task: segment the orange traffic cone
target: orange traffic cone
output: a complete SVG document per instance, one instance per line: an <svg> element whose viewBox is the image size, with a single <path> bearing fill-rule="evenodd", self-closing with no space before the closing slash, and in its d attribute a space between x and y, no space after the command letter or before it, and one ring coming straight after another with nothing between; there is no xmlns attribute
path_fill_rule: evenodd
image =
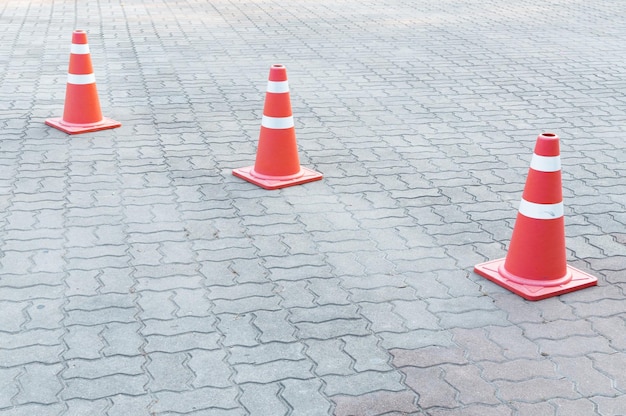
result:
<svg viewBox="0 0 626 416"><path fill-rule="evenodd" d="M90 55L86 32L82 30L74 30L72 38L64 111L62 118L47 119L45 123L62 131L69 134L76 134L120 127L121 123L102 116Z"/></svg>
<svg viewBox="0 0 626 416"><path fill-rule="evenodd" d="M538 136L509 248L506 258L475 265L474 271L480 275L528 300L538 300L597 285L597 278L566 264L566 256L559 142L558 136L551 133L545 133Z"/></svg>
<svg viewBox="0 0 626 416"><path fill-rule="evenodd" d="M234 175L261 187L265 189L276 189L310 182L322 179L322 174L300 166L290 99L286 68L282 65L273 65L270 70L255 165L232 170Z"/></svg>

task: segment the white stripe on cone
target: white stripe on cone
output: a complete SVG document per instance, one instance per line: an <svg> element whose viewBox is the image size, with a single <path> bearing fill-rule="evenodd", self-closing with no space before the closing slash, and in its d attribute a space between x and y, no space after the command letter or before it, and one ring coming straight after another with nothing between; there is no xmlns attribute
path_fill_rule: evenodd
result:
<svg viewBox="0 0 626 416"><path fill-rule="evenodd" d="M88 44L71 44L71 54L88 54L90 53L89 46Z"/></svg>
<svg viewBox="0 0 626 416"><path fill-rule="evenodd" d="M268 93L284 93L289 92L289 90L288 81L268 81L267 90Z"/></svg>
<svg viewBox="0 0 626 416"><path fill-rule="evenodd" d="M294 127L294 123L293 116L285 117L270 117L263 115L261 126L272 129L286 129Z"/></svg>
<svg viewBox="0 0 626 416"><path fill-rule="evenodd" d="M519 209L519 213L520 213L527 217L540 220L557 219L564 216L564 208L562 202L554 204L540 204L527 201L522 198L520 204Z"/></svg>
<svg viewBox="0 0 626 416"><path fill-rule="evenodd" d="M79 85L83 85L92 84L96 82L95 80L95 76L92 72L92 74L83 74L79 75L75 74L69 74L68 72L68 81L66 81L70 84Z"/></svg>
<svg viewBox="0 0 626 416"><path fill-rule="evenodd" d="M541 156L533 153L530 166L534 170L544 172L555 172L561 170L561 162L559 156Z"/></svg>

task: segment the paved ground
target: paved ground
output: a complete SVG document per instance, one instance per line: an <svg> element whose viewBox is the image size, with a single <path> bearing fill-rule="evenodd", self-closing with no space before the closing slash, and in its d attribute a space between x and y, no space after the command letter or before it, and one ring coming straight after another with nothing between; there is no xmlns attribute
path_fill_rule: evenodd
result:
<svg viewBox="0 0 626 416"><path fill-rule="evenodd" d="M626 3L621 1L327 0L306 1L236 0L101 0L97 1L5 0L0 8L0 415L6 415L504 415L626 415L626 166L624 156L626 129ZM537 134L549 130L561 136L568 262L599 277L598 287L530 303L472 273L474 264L505 256ZM267 192L231 175L231 170L254 162L268 70L276 62L287 66L302 165L324 173L323 181ZM72 137L44 125L44 119L62 115L71 31L87 29L104 114L123 123L122 128Z"/></svg>

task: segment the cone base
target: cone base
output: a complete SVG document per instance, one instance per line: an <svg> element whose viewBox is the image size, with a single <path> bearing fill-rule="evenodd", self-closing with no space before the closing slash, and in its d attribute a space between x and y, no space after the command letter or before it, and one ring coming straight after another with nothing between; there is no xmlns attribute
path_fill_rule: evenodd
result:
<svg viewBox="0 0 626 416"><path fill-rule="evenodd" d="M572 279L568 282L564 284L555 286L545 286L525 285L510 280L500 274L498 270L500 266L504 264L505 258L497 260L491 261L475 265L474 272L491 281L499 285L528 300L535 301L571 292L593 286L597 285L597 278L582 271L567 265L568 273L571 273Z"/></svg>
<svg viewBox="0 0 626 416"><path fill-rule="evenodd" d="M234 176L238 177L265 189L271 190L283 188L302 184L319 180L321 180L323 176L322 174L313 170L303 167L301 169L303 174L296 178L282 180L269 178L267 179L262 179L255 176L250 172L254 169L254 166L244 167L245 168L234 169L232 172Z"/></svg>
<svg viewBox="0 0 626 416"><path fill-rule="evenodd" d="M45 124L69 134L77 134L91 132L120 127L121 123L109 118L104 117L99 123L81 124L67 123L61 118L53 118L45 120Z"/></svg>

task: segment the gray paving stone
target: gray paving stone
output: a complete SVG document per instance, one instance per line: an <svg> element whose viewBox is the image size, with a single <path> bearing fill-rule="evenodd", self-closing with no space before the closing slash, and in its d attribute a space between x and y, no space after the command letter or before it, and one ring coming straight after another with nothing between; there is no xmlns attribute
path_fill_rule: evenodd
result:
<svg viewBox="0 0 626 416"><path fill-rule="evenodd" d="M316 297L315 302L319 305L345 305L349 303L348 298L349 294L342 286L341 280L337 278L319 278L319 274L314 274L315 278L308 278L309 285L309 289Z"/></svg>
<svg viewBox="0 0 626 416"><path fill-rule="evenodd" d="M269 414L284 415L288 414L289 410L287 406L279 399L278 395L282 387L276 383L270 384L257 384L247 383L242 386L242 393L239 400L250 415L265 415Z"/></svg>
<svg viewBox="0 0 626 416"><path fill-rule="evenodd" d="M38 328L51 329L58 328L63 317L63 311L61 310L62 302L60 299L37 299L32 302L25 312L29 319L24 325L24 329L33 329Z"/></svg>
<svg viewBox="0 0 626 416"><path fill-rule="evenodd" d="M222 350L215 350L211 351L201 350L193 350L188 353L190 357L187 363L188 368L193 372L193 380L189 383L195 387L227 387L231 386L231 380L233 373L232 369L226 362L226 353Z"/></svg>
<svg viewBox="0 0 626 416"><path fill-rule="evenodd" d="M393 305L386 303L376 304L378 303L360 303L359 305L361 314L369 321L371 330L375 332L401 332L405 329L404 320L398 314L394 313L394 309Z"/></svg>
<svg viewBox="0 0 626 416"><path fill-rule="evenodd" d="M336 402L335 415L364 414L421 414L415 403L415 395L407 392L389 392L381 391L357 396L336 396L332 399Z"/></svg>
<svg viewBox="0 0 626 416"><path fill-rule="evenodd" d="M123 287L132 287L131 291L152 291L157 292L174 291L177 289L196 289L202 286L202 278L199 276L194 276L180 275L176 275L156 278L142 277L132 280L130 276L117 276L118 282L108 282L113 291L117 290L113 287L116 283ZM151 302L148 302L148 306L150 306Z"/></svg>
<svg viewBox="0 0 626 416"><path fill-rule="evenodd" d="M305 357L302 350L303 346L296 343L289 343L274 342L263 344L252 347L246 347L236 346L229 349L229 353L228 361L233 364L249 363L256 364L266 363L282 359L295 361L304 359Z"/></svg>
<svg viewBox="0 0 626 416"><path fill-rule="evenodd" d="M320 392L322 388L322 382L316 379L308 380L300 380L288 379L281 382L283 388L279 395L291 406L293 414L312 415L324 415L329 413L331 404Z"/></svg>
<svg viewBox="0 0 626 416"><path fill-rule="evenodd" d="M62 390L62 384L58 378L58 374L61 369L61 365L45 365L34 363L23 367L21 372L16 378L17 383L19 383L19 393L13 397L14 404L34 403L49 404L57 403L57 399L56 395Z"/></svg>
<svg viewBox="0 0 626 416"><path fill-rule="evenodd" d="M614 351L610 346L607 339L601 338L590 338L574 335L565 340L538 340L537 343L539 346L542 353L543 354L572 357L581 354L587 354L596 352L613 353Z"/></svg>
<svg viewBox="0 0 626 416"><path fill-rule="evenodd" d="M76 399L72 400L67 400L67 411L62 414L73 415L79 415L91 413L92 414L99 415L106 414L107 408L109 407L109 403L105 400L91 401L87 400Z"/></svg>
<svg viewBox="0 0 626 416"><path fill-rule="evenodd" d="M401 391L405 389L400 382L401 376L398 372L392 371L387 372L369 371L366 371L347 376L333 375L328 375L323 377L325 384L324 392L329 396L339 395L337 394L357 395L379 390L396 391Z"/></svg>
<svg viewBox="0 0 626 416"><path fill-rule="evenodd" d="M298 331L298 336L303 339L313 338L314 339L331 339L339 336L348 335L367 335L368 333L367 327L368 323L363 319L353 319L335 318L335 319L323 322L301 322L294 324Z"/></svg>
<svg viewBox="0 0 626 416"><path fill-rule="evenodd" d="M259 338L260 342L272 342L276 341L281 342L288 342L298 340L295 336L295 327L288 322L288 316L286 312L278 311L279 312L259 311L255 313L254 325L262 332Z"/></svg>
<svg viewBox="0 0 626 416"><path fill-rule="evenodd" d="M475 310L461 313L449 313L441 312L439 315L442 328L454 328L458 327L463 328L481 328L490 325L506 325L509 323L504 312L498 311Z"/></svg>
<svg viewBox="0 0 626 416"><path fill-rule="evenodd" d="M434 416L459 415L467 415L478 414L488 416L509 415L513 415L514 411L510 407L503 405L495 406L491 406L479 404L466 406L450 409L429 409L429 414ZM550 408L542 404L539 406L549 412ZM531 405L531 411L537 412L539 410L535 406Z"/></svg>
<svg viewBox="0 0 626 416"><path fill-rule="evenodd" d="M353 368L354 360L343 350L345 343L340 339L333 339L329 340L306 340L306 355L312 359L315 364L314 369L315 374L321 376L329 374L350 374L354 372Z"/></svg>
<svg viewBox="0 0 626 416"><path fill-rule="evenodd" d="M1 329L8 332L17 332L27 319L27 318L24 312L28 305L22 302L2 302L2 307L3 311L6 311L6 319L3 320L3 325Z"/></svg>
<svg viewBox="0 0 626 416"><path fill-rule="evenodd" d="M603 397L601 396L597 397L593 397L589 400L597 404L597 410L599 414L618 414L622 411L624 403L624 395L616 397Z"/></svg>
<svg viewBox="0 0 626 416"><path fill-rule="evenodd" d="M106 376L112 374L137 375L143 374L143 366L146 360L140 356L131 357L119 356L114 356L105 358L92 360L79 359L75 359L68 361L67 368L63 371L62 375L64 379L78 378L89 379L94 379Z"/></svg>
<svg viewBox="0 0 626 416"><path fill-rule="evenodd" d="M353 367L356 372L361 372L369 370L380 371L387 371L392 369L388 362L390 358L386 352L379 347L379 340L373 337L361 337L347 336L343 338L344 344L343 351L349 355L354 361Z"/></svg>
<svg viewBox="0 0 626 416"><path fill-rule="evenodd" d="M156 352L148 355L148 362L146 366L147 371L151 377L147 387L150 391L155 392L164 390L171 391L181 391L188 390L190 382L193 376L192 371L187 367L188 355L180 353L174 354L168 354Z"/></svg>
<svg viewBox="0 0 626 416"><path fill-rule="evenodd" d="M273 311L278 311L281 309L279 305L281 300L277 295L269 297L253 296L237 299L217 299L213 301L214 305L213 312L220 314L238 314L236 315L245 314L256 310Z"/></svg>
<svg viewBox="0 0 626 416"><path fill-rule="evenodd" d="M236 399L237 391L233 388L221 389L209 387L205 387L190 391L180 392L173 392L165 391L155 394L156 401L150 407L150 411L156 413L189 413L195 411L203 411L207 412L211 409L227 410L234 409L238 407Z"/></svg>
<svg viewBox="0 0 626 416"><path fill-rule="evenodd" d="M496 387L492 384L487 382L480 377L480 369L474 366L460 366L446 365L444 368L445 374L444 379L460 393L456 398L460 403L467 404L480 403L490 405L498 405L500 402L497 397L497 392Z"/></svg>
<svg viewBox="0 0 626 416"><path fill-rule="evenodd" d="M236 383L269 383L290 378L303 379L303 380L312 378L311 368L313 364L306 360L290 360L283 359L261 364L238 364L234 366L236 373L234 379Z"/></svg>
<svg viewBox="0 0 626 416"><path fill-rule="evenodd" d="M172 300L176 307L175 315L180 316L206 316L211 308L211 303L207 298L203 290L197 290L201 287L199 284L197 288L180 288L175 290Z"/></svg>
<svg viewBox="0 0 626 416"><path fill-rule="evenodd" d="M23 416L29 415L36 414L45 416L58 414L64 410L64 406L60 403L50 404L33 404L29 403L18 407L14 407L6 410L2 410L3 415L9 415L14 416L25 415Z"/></svg>
<svg viewBox="0 0 626 416"><path fill-rule="evenodd" d="M245 314L241 315L237 314L218 314L219 323L217 325L224 338L223 337L222 343L226 346L240 345L243 346L254 346L258 344L257 338L260 334L259 330L251 324L254 317L250 314Z"/></svg>
<svg viewBox="0 0 626 416"><path fill-rule="evenodd" d="M458 364L467 364L467 361L463 355L463 351L456 347L432 346L416 349L395 349L389 350L393 357L393 365L400 368L405 366L430 367L445 363Z"/></svg>
<svg viewBox="0 0 626 416"><path fill-rule="evenodd" d="M527 358L534 359L539 357L539 351L535 343L528 339L524 331L517 327L512 327L492 326L487 328L490 340L492 340L503 348L503 355L509 359L514 359Z"/></svg>
<svg viewBox="0 0 626 416"><path fill-rule="evenodd" d="M409 329L423 329L436 330L440 329L439 320L437 317L428 310L429 305L421 301L415 301L399 300L392 303L394 312L403 318L404 326Z"/></svg>
<svg viewBox="0 0 626 416"><path fill-rule="evenodd" d="M405 384L419 396L417 403L422 409L428 409L436 406L450 408L456 406L456 402L455 397L457 393L455 389L443 380L443 369L436 367L423 369L415 368L402 369L402 371L405 375Z"/></svg>
<svg viewBox="0 0 626 416"><path fill-rule="evenodd" d="M557 408L557 415L562 415L569 414L573 415L598 414L602 413L598 413L593 402L587 399L570 400L562 399L555 399L550 401L551 404Z"/></svg>
<svg viewBox="0 0 626 416"><path fill-rule="evenodd" d="M5 367L10 367L22 365L30 363L55 364L59 362L59 357L64 349L62 345L34 345L19 348L14 350L0 350L0 362Z"/></svg>
<svg viewBox="0 0 626 416"><path fill-rule="evenodd" d="M559 372L575 382L577 391L584 397L591 397L597 395L602 395L611 396L617 393L612 387L610 378L607 377L593 368L593 361L585 357L575 358L553 358L558 366Z"/></svg>
<svg viewBox="0 0 626 416"><path fill-rule="evenodd" d="M414 349L433 345L446 346L452 344L452 339L451 335L443 331L419 330L415 330L402 333L381 333L380 335L382 339L382 346L388 349L392 349L396 348L403 349Z"/></svg>
<svg viewBox="0 0 626 416"><path fill-rule="evenodd" d="M557 379L559 380L550 379L534 378L534 379L523 381L511 382L501 381L494 383L498 391L498 397L504 400L511 401L516 401L536 403L545 401L548 395L561 398L570 399L575 399L580 397L575 391L573 383L566 379Z"/></svg>
<svg viewBox="0 0 626 416"><path fill-rule="evenodd" d="M122 323L131 323L135 321L135 315L138 309L134 308L107 307L107 308L94 310L90 311L80 310L67 311L67 316L63 322L67 325L97 325L111 322Z"/></svg>
<svg viewBox="0 0 626 416"><path fill-rule="evenodd" d="M117 394L136 395L141 394L144 390L143 386L148 382L147 376L142 375L113 374L94 379L89 379L75 378L66 380L66 386L60 394L64 400L75 399L87 399L92 400L112 396Z"/></svg>
<svg viewBox="0 0 626 416"><path fill-rule="evenodd" d="M112 292L115 293L123 293L128 292L131 287L136 283L131 276L130 268L104 268L98 270L96 276L95 275L96 283L99 285L97 289L102 293ZM80 276L84 273L88 273L88 271L82 271L78 270L75 275ZM81 281L80 284L86 284ZM89 284L93 284L90 281Z"/></svg>
<svg viewBox="0 0 626 416"><path fill-rule="evenodd" d="M309 283L305 281L287 282L289 281L282 281L277 284L275 291L282 299L281 306L288 309L297 307L304 308L310 308L315 306L315 296L309 289Z"/></svg>
<svg viewBox="0 0 626 416"><path fill-rule="evenodd" d="M192 349L206 349L211 350L219 348L218 342L220 337L218 333L214 332L210 333L189 332L187 333L165 335L150 335L146 336L147 343L144 348L146 352L160 352L171 353L188 351Z"/></svg>
<svg viewBox="0 0 626 416"><path fill-rule="evenodd" d="M483 329L466 329L460 328L452 330L453 338L452 336L453 341L466 351L468 359L475 361L492 361L501 362L506 361L506 357L504 356L502 347L488 338Z"/></svg>
<svg viewBox="0 0 626 416"><path fill-rule="evenodd" d="M590 355L590 357L594 363L594 368L602 372L606 376L612 379L615 387L621 390L626 383L622 374L617 369L623 364L624 360L623 356L620 354L611 354L595 353Z"/></svg>
<svg viewBox="0 0 626 416"><path fill-rule="evenodd" d="M210 286L209 298L213 300L222 299L230 300L246 298L252 296L257 296L270 297L274 295L275 285L271 283L268 282L264 283L246 283L229 286Z"/></svg>
<svg viewBox="0 0 626 416"><path fill-rule="evenodd" d="M626 342L626 334L621 333L619 330L623 324L623 320L619 317L611 317L607 318L591 318L592 327L595 331L608 338L611 347L617 350L623 350L624 345Z"/></svg>

